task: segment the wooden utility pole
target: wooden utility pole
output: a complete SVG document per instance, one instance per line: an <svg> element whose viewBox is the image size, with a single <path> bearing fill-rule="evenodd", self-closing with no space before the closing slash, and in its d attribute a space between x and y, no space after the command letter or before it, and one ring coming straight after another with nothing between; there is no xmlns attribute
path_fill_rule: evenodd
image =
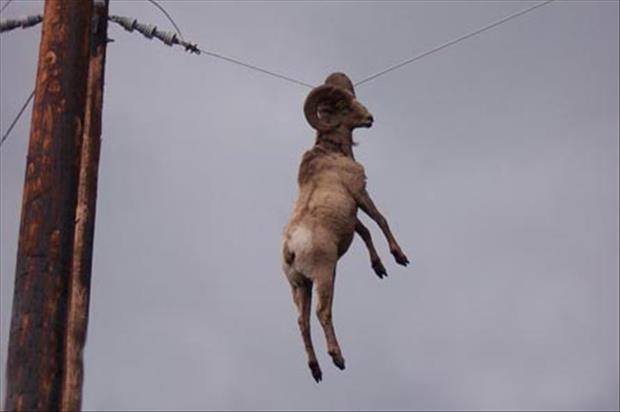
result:
<svg viewBox="0 0 620 412"><path fill-rule="evenodd" d="M59 410L67 388L63 385L67 361L65 348L68 341L69 300L73 257L77 195L86 97L92 10L92 1L46 0L41 40L22 206L7 366L6 410Z"/></svg>
<svg viewBox="0 0 620 412"><path fill-rule="evenodd" d="M102 117L106 48L107 44L108 0L95 0L93 14L88 75L83 138L82 143L75 225L73 257L68 293L67 328L64 359L65 363L62 387L61 410L70 411L81 410L83 374L83 350L85 345L88 322L90 290L96 208L98 173L101 141Z"/></svg>

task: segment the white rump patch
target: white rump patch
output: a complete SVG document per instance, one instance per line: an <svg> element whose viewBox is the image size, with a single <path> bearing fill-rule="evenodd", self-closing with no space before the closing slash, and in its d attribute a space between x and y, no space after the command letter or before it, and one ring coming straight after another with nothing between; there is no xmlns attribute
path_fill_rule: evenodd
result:
<svg viewBox="0 0 620 412"><path fill-rule="evenodd" d="M305 250L311 248L312 244L312 234L310 230L305 227L300 225L295 228L292 233L288 245L289 249L293 252L299 255Z"/></svg>

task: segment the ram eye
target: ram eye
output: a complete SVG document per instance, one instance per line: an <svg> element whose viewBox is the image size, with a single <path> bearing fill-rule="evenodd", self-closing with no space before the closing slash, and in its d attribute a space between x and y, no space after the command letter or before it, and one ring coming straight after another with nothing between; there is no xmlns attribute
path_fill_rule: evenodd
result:
<svg viewBox="0 0 620 412"><path fill-rule="evenodd" d="M350 112L350 108L346 101L342 100L340 100L335 104L335 108L340 112Z"/></svg>

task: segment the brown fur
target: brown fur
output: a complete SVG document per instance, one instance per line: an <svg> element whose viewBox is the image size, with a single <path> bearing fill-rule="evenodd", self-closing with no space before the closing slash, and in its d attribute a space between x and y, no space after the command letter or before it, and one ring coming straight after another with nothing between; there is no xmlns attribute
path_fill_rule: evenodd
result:
<svg viewBox="0 0 620 412"><path fill-rule="evenodd" d="M378 223L388 240L391 252L399 264L404 265L409 263L392 234L385 219L374 205L366 190L366 178L363 166L355 161L352 150L352 130L358 127L371 127L372 117L366 108L355 99L351 82L344 74L336 73L327 78L326 84L336 86L351 95L326 92L326 99L316 106L319 115L314 121L334 125L327 131L318 132L314 147L304 154L298 174L299 194L290 220L284 231L283 250L283 268L292 288L293 297L299 313L298 322L304 342L312 375L317 382L323 378L311 341L309 320L313 284L317 294L317 315L326 336L328 351L337 367L344 369L345 365L332 322L332 304L337 261L348 249L356 232L362 237L369 251L373 268L380 278L387 275L374 247L368 230L356 216L359 207ZM325 130L324 124L318 124L318 128Z"/></svg>

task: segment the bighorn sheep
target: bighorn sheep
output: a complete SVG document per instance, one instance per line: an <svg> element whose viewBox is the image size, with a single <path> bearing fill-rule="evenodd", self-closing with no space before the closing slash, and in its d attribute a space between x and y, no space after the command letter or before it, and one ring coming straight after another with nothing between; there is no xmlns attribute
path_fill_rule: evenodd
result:
<svg viewBox="0 0 620 412"><path fill-rule="evenodd" d="M304 110L307 121L318 132L314 147L304 154L298 173L299 193L292 216L284 231L283 248L283 268L292 289L293 298L298 310L298 321L308 358L308 365L316 382L322 380L322 373L315 354L310 334L310 320L312 288L315 284L318 297L317 315L326 337L328 352L337 368L344 369L346 364L337 341L332 321L332 306L336 265L339 259L348 249L356 232L361 236L369 251L373 268L380 278L387 274L377 254L368 230L356 216L359 207L378 224L388 241L390 250L397 263L406 266L409 262L390 230L387 221L375 206L365 188L366 180L363 166L355 161L352 150L353 143L352 132L355 128L372 126L373 117L355 97L352 83L344 73L334 73L327 78L324 84L312 90L305 101Z"/></svg>

